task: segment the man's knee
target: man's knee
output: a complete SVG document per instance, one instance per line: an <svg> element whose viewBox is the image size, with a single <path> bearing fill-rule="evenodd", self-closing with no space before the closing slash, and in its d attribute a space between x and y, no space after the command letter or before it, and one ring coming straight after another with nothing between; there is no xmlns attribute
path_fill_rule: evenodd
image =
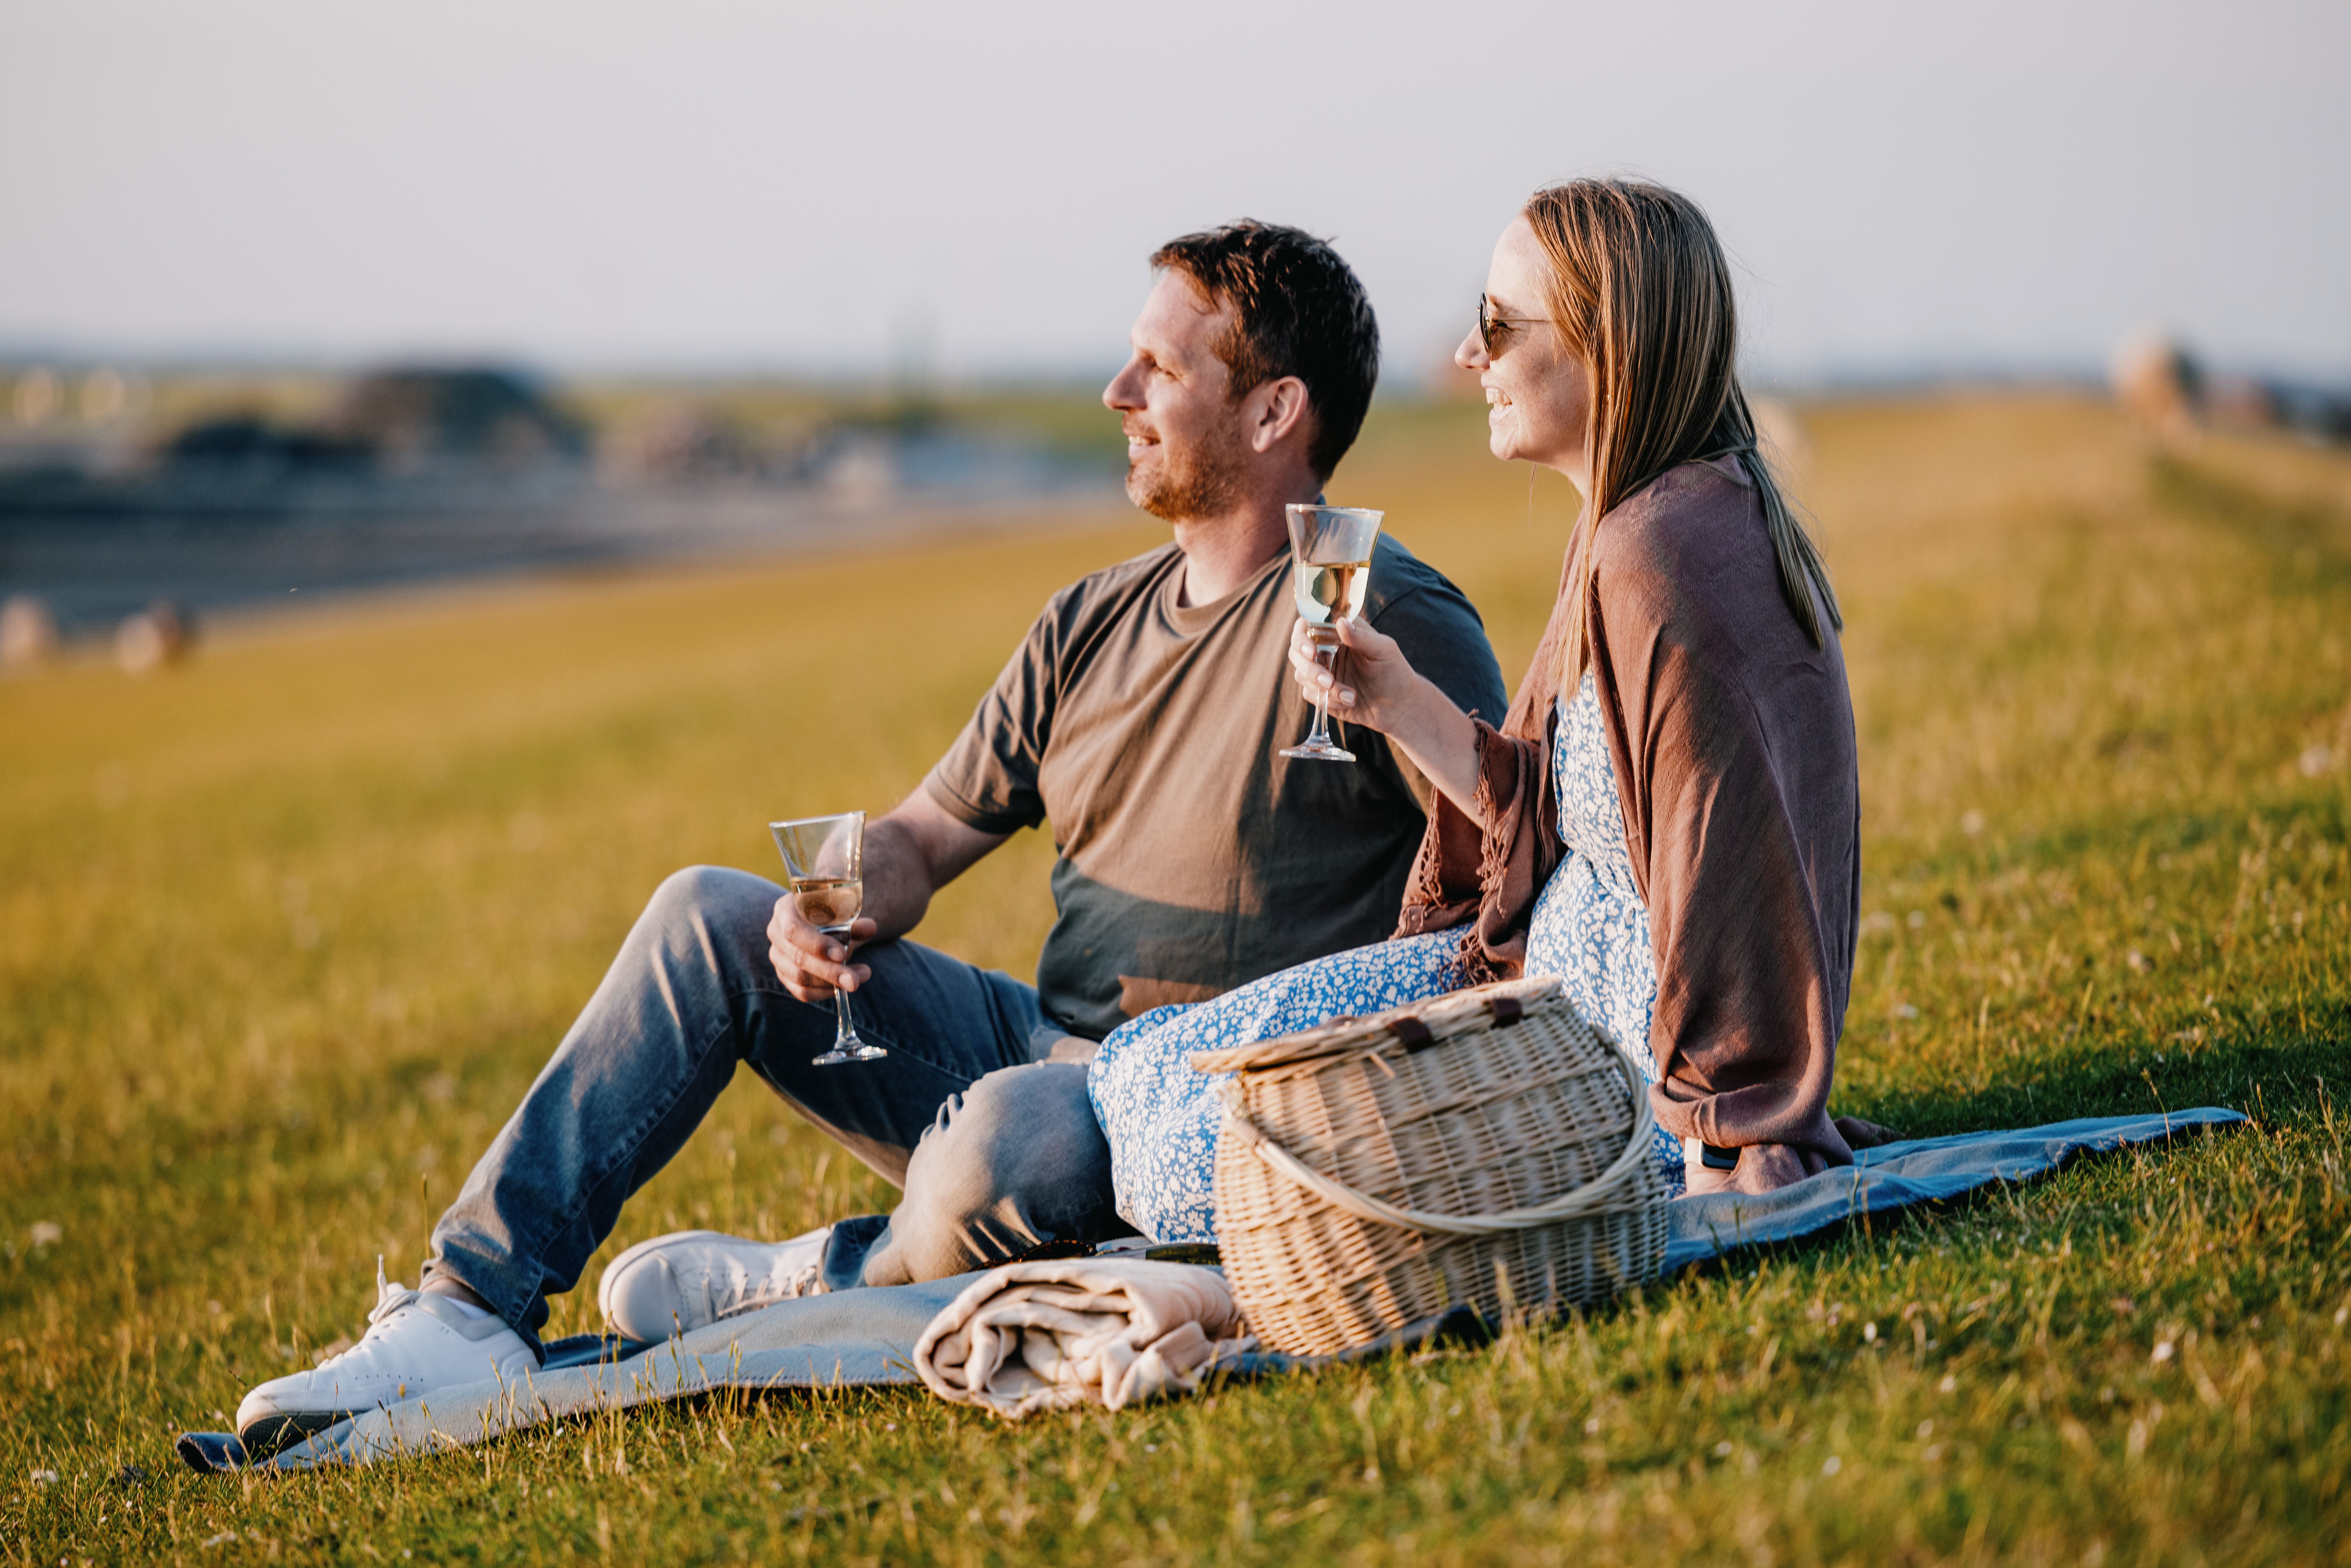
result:
<svg viewBox="0 0 2351 1568"><path fill-rule="evenodd" d="M1110 1221L1110 1155L1086 1094L1086 1069L1081 1064L1046 1061L1000 1070L986 1074L942 1108L938 1120L921 1140L909 1164L906 1190L935 1220L962 1225L984 1216L1019 1217L1044 1239L1090 1238Z"/></svg>
<svg viewBox="0 0 2351 1568"><path fill-rule="evenodd" d="M776 894L774 885L744 872L709 865L695 865L673 873L659 885L647 906L641 923L671 932L711 926L725 929L737 926L755 916L758 928L764 930Z"/></svg>

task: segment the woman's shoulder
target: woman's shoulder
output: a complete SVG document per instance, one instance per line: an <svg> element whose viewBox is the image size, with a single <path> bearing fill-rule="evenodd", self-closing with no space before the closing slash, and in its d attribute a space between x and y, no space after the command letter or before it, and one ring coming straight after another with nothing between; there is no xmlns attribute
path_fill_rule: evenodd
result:
<svg viewBox="0 0 2351 1568"><path fill-rule="evenodd" d="M1736 458L1686 462L1662 474L1621 501L1603 519L1593 547L1595 574L1623 589L1686 580L1691 570L1750 553L1759 541L1768 549L1759 495Z"/></svg>

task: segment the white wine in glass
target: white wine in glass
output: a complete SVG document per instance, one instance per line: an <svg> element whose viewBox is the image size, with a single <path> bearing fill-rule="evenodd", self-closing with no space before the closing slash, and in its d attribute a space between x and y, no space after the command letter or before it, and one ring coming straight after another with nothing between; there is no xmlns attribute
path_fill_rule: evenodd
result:
<svg viewBox="0 0 2351 1568"><path fill-rule="evenodd" d="M862 906L862 845L865 812L852 812L770 823L770 829L786 864L792 896L801 916L827 935L845 940ZM816 1066L884 1057L888 1051L863 1041L854 1030L847 993L835 988L838 1030L831 1050L811 1060Z"/></svg>
<svg viewBox="0 0 2351 1568"><path fill-rule="evenodd" d="M862 879L811 877L793 877L789 879L797 907L804 919L830 934L844 933L862 913Z"/></svg>
<svg viewBox="0 0 2351 1568"><path fill-rule="evenodd" d="M1371 560L1384 512L1358 508L1290 503L1285 509L1293 558L1293 598L1298 614L1308 622L1318 662L1333 668L1340 643L1337 625L1360 616L1367 598ZM1304 742L1279 753L1285 758L1352 762L1354 755L1332 743L1328 733L1327 700L1317 698L1313 727Z"/></svg>

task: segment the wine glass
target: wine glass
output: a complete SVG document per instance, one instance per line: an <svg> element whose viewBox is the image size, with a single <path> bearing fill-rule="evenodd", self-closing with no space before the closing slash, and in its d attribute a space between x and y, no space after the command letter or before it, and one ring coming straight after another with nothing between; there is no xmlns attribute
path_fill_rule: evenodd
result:
<svg viewBox="0 0 2351 1568"><path fill-rule="evenodd" d="M801 916L827 935L845 940L862 906L862 854L865 814L862 810L768 824L786 864L791 892ZM811 1060L816 1066L886 1057L888 1051L862 1040L854 1030L846 992L835 988L838 1032L831 1051Z"/></svg>
<svg viewBox="0 0 2351 1568"><path fill-rule="evenodd" d="M1365 602L1373 551L1384 513L1379 510L1290 503L1285 509L1293 558L1293 596L1298 614L1308 622L1317 661L1333 669L1340 643L1337 625L1360 614ZM1352 763L1354 755L1332 743L1328 733L1327 697L1316 697L1312 729L1304 742L1279 752L1284 757Z"/></svg>

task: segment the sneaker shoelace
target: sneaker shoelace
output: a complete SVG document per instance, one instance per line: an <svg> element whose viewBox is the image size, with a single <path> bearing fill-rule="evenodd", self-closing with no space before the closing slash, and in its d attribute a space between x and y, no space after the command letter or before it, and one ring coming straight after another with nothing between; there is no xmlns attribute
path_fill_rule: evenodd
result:
<svg viewBox="0 0 2351 1568"><path fill-rule="evenodd" d="M376 1325L420 1297L421 1291L396 1281L388 1281L384 1268L383 1256L379 1254L376 1272L377 1301L367 1316L369 1330L363 1333L360 1343L319 1360L316 1364L320 1369L335 1364L359 1349Z"/></svg>
<svg viewBox="0 0 2351 1568"><path fill-rule="evenodd" d="M378 1300L366 1319L371 1329L403 1307L419 1299L423 1292L397 1281L388 1281L385 1274L382 1255L379 1254L376 1275Z"/></svg>
<svg viewBox="0 0 2351 1568"><path fill-rule="evenodd" d="M811 1294L821 1275L821 1256L816 1260L804 1264L782 1281L780 1290L775 1290L776 1276L746 1276L728 1291L728 1297L716 1315L722 1319L757 1311L784 1300L797 1299Z"/></svg>

